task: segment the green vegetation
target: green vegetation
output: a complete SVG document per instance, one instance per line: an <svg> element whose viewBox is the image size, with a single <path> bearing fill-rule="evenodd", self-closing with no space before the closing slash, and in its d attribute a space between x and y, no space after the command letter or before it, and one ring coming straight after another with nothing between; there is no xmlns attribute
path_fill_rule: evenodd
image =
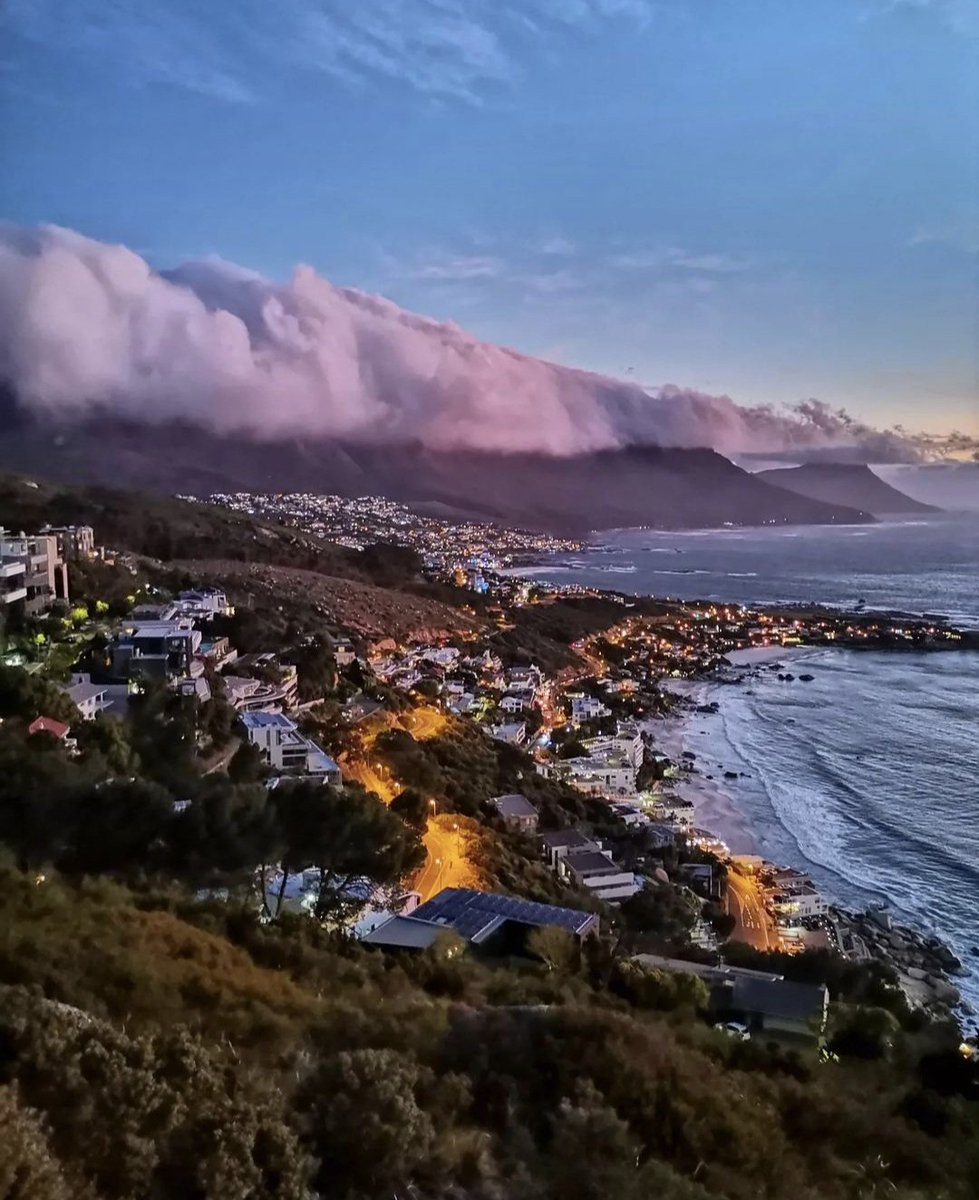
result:
<svg viewBox="0 0 979 1200"><path fill-rule="evenodd" d="M306 920L261 925L247 907L193 903L178 890L133 893L101 881L27 877L8 867L0 871L0 1180L24 1180L20 1196L299 1198L310 1190L339 1199L395 1194L555 1200L559 1197L852 1200L877 1194L917 1200L965 1200L972 1195L979 1123L976 1074L941 1031L898 1032L900 1063L858 1055L828 1062L772 1045L734 1042L704 1027L700 982L622 964L600 942L580 949L548 930L531 940L538 962L490 963L440 947L414 958L388 958L327 934Z"/></svg>
<svg viewBox="0 0 979 1200"><path fill-rule="evenodd" d="M217 680L208 704L152 686L132 698L126 719L83 721L53 681L68 663L45 649L27 670L0 668L0 1196L18 1200L371 1200L392 1196L433 1200L972 1200L979 1171L979 1070L959 1054L957 1029L910 1012L887 969L820 954L769 957L731 945L727 958L831 987L830 1054L726 1037L710 1028L700 979L645 969L631 955L680 945L703 901L663 878L617 909L601 908L603 935L581 944L551 926L532 933L525 958L490 959L448 931L425 953L386 956L339 932L371 886L394 889L419 866L430 803L465 826L476 870L501 891L590 908L594 899L558 880L529 836L507 830L489 800L520 791L538 808L542 830L576 826L609 839L624 862L649 853L636 834L621 832L602 803L539 775L525 752L493 741L468 721L448 718L431 737L344 723L340 704L355 688L388 701L389 715L411 701L385 692L359 666L337 673L316 600L267 589L222 626L240 652L269 651L297 665L302 696L328 698L303 718L330 749L369 752L403 788L389 808L356 784L336 790L297 779L269 789L258 750L233 743L233 714ZM0 503L9 524L93 522L104 540L167 560L198 554L344 570L405 586L418 564L387 551L358 557L224 511L109 492L1 484ZM515 627L492 637L506 658L561 665L573 642L622 618L622 603L585 599L517 609ZM139 587L194 585L180 565L134 577L128 565L93 564L79 575L80 613L57 643L99 659L101 617L127 608ZM70 722L78 750L26 728L40 712ZM302 872L304 916L288 898ZM680 855L665 851L662 862L673 879Z"/></svg>

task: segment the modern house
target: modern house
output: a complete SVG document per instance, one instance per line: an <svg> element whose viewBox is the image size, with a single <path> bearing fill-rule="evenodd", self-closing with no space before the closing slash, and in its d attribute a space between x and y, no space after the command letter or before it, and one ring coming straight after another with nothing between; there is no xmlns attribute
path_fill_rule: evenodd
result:
<svg viewBox="0 0 979 1200"><path fill-rule="evenodd" d="M68 600L68 568L59 551L57 538L49 534L11 534L0 527L0 604L7 606L19 603L25 616L38 616L48 611L56 600Z"/></svg>
<svg viewBox="0 0 979 1200"><path fill-rule="evenodd" d="M202 634L194 628L190 618L177 618L170 620L155 620L134 622L124 627L111 646L111 671L116 678L153 678L172 681L186 677L194 677L203 673L203 663L194 660L202 640Z"/></svg>
<svg viewBox="0 0 979 1200"><path fill-rule="evenodd" d="M569 693L567 698L571 701L571 723L577 726L584 722L603 718L611 715L611 711L603 702L596 698L583 693Z"/></svg>
<svg viewBox="0 0 979 1200"><path fill-rule="evenodd" d="M229 604L226 593L216 589L195 589L180 592L169 608L169 614L173 617L189 617L199 620L210 620L217 616L234 616L234 606Z"/></svg>
<svg viewBox="0 0 979 1200"><path fill-rule="evenodd" d="M396 915L364 937L364 943L386 949L423 950L432 946L441 933L452 931L471 945L502 953L518 953L525 947L527 935L534 929L555 925L580 940L599 931L599 914L524 900L515 897L461 888L447 888L419 907L409 916Z"/></svg>
<svg viewBox="0 0 979 1200"><path fill-rule="evenodd" d="M285 776L294 775L309 778L335 786L342 786L342 774L338 764L315 743L301 734L293 721L283 714L268 712L246 712L240 717L241 724L250 742L261 750L263 757L273 771Z"/></svg>
<svg viewBox="0 0 979 1200"><path fill-rule="evenodd" d="M514 722L486 726L487 733L494 739L512 745L522 745L526 738L526 726L524 722Z"/></svg>
<svg viewBox="0 0 979 1200"><path fill-rule="evenodd" d="M600 899L611 902L627 899L641 890L642 884L631 871L626 871L615 862L609 853L601 850L584 849L564 855L558 863L557 870L559 877L589 891Z"/></svg>
<svg viewBox="0 0 979 1200"><path fill-rule="evenodd" d="M94 557L96 549L93 527L86 525L74 525L55 527L46 525L41 530L41 534L53 536L57 539L58 552L65 561L70 562Z"/></svg>
<svg viewBox="0 0 979 1200"><path fill-rule="evenodd" d="M736 1021L747 1026L749 1031L757 1035L811 1040L821 1037L825 1029L828 1012L829 996L827 986L740 976L733 976L714 982L710 989L711 1013L720 1021Z"/></svg>
<svg viewBox="0 0 979 1200"><path fill-rule="evenodd" d="M561 862L568 854L584 851L598 851L602 849L601 844L590 838L575 828L543 834L539 839L543 856L551 868L556 870Z"/></svg>
<svg viewBox="0 0 979 1200"><path fill-rule="evenodd" d="M750 969L691 962L648 955L638 955L635 960L648 968L694 974L703 979L708 989L711 1015L716 1022L736 1022L745 1026L752 1035L776 1039L816 1041L825 1033L830 995L826 986L788 981L779 975Z"/></svg>
<svg viewBox="0 0 979 1200"><path fill-rule="evenodd" d="M492 803L509 828L527 833L534 832L537 828L539 817L538 812L534 805L522 794L510 794L493 798Z"/></svg>

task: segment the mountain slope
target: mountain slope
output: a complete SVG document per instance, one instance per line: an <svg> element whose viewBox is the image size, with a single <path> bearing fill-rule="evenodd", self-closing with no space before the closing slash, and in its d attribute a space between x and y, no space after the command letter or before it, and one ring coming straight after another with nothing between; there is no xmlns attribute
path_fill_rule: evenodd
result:
<svg viewBox="0 0 979 1200"><path fill-rule="evenodd" d="M936 512L940 510L911 498L885 482L865 465L837 463L813 463L791 468L783 468L760 471L756 477L769 483L810 499L862 509L875 515Z"/></svg>
<svg viewBox="0 0 979 1200"><path fill-rule="evenodd" d="M414 443L367 445L318 440L261 442L238 436L221 436L184 423L155 426L104 419L56 430L25 421L0 442L0 467L62 480L130 486L158 492L190 492L198 495L233 490L306 490L349 495L379 494L410 503L436 502L463 513L527 527L578 532L591 529L646 525L670 529L742 524L862 523L873 519L868 512L797 495L749 474L713 451L635 447L559 458L542 454L436 450Z"/></svg>

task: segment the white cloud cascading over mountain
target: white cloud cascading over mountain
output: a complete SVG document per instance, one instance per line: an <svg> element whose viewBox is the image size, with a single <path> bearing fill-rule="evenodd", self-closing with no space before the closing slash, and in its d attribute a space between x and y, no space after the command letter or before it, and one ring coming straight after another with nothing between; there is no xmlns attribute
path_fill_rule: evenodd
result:
<svg viewBox="0 0 979 1200"><path fill-rule="evenodd" d="M245 433L264 440L298 436L393 442L414 439L436 448L470 447L500 451L536 451L560 455L635 444L711 447L727 454L797 455L844 449L876 461L910 461L919 456L915 444L898 433L875 431L815 400L781 411L767 406L743 407L728 398L670 386L653 390L549 363L480 341L453 325L413 314L378 296L334 286L308 266L298 266L287 283L278 283L221 260L202 260L162 273L124 246L105 244L58 227L0 229L0 375L31 413L65 419L100 410L149 422L183 418L225 433Z"/></svg>

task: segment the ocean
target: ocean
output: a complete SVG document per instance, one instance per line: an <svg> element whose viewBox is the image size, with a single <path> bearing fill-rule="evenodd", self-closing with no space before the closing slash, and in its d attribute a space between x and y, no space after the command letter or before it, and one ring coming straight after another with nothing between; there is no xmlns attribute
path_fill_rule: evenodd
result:
<svg viewBox="0 0 979 1200"><path fill-rule="evenodd" d="M802 603L812 601L849 607L863 600L868 607L946 614L953 622L979 626L979 513L956 517L883 523L868 526L792 527L675 532L626 530L596 535L586 550L576 555L558 555L542 565L520 569L518 573L559 583L576 583L625 592L742 603Z"/></svg>
<svg viewBox="0 0 979 1200"><path fill-rule="evenodd" d="M884 903L897 921L943 936L969 972L957 981L965 999L979 1012L979 652L894 653L819 649L794 652L790 671L813 674L813 681L785 683L768 670L742 686L715 685L709 695L721 703L718 717L692 716L683 737L703 772L711 772L740 817L743 844L731 848L758 851L773 861L809 870L828 895L851 909ZM630 530L600 535L594 548L541 568L540 577L638 593L750 603L811 601L944 614L961 624L979 628L979 518L969 517L858 527L719 531L677 534ZM745 774L735 782L722 780L725 769Z"/></svg>

